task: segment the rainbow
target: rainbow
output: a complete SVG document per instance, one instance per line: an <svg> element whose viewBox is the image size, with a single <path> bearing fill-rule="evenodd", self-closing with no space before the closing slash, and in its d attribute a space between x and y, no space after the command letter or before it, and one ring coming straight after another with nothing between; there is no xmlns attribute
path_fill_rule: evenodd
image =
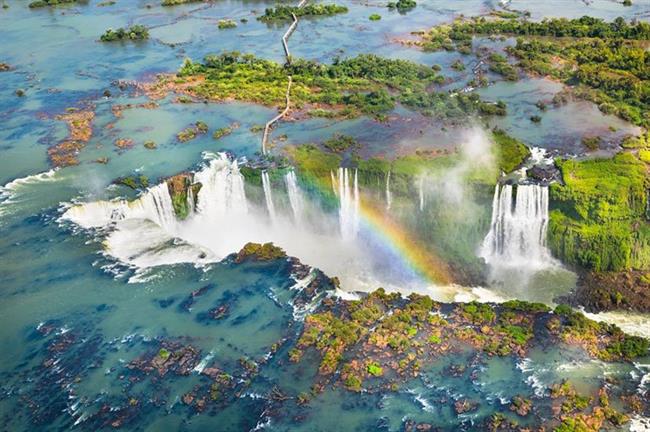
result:
<svg viewBox="0 0 650 432"><path fill-rule="evenodd" d="M380 238L387 247L394 251L396 255L401 257L406 264L423 278L431 283L447 285L451 283L452 279L447 264L430 249L426 249L422 243L415 238L413 234L401 226L398 222L369 202L360 197L360 213L363 225L370 230L375 233L376 237Z"/></svg>
<svg viewBox="0 0 650 432"><path fill-rule="evenodd" d="M453 281L450 269L446 262L439 257L434 251L427 247L397 221L360 193L359 202L359 213L361 225L376 239L394 255L400 257L404 265L411 269L427 282L440 285L450 285ZM315 191L319 192L322 198L330 202L337 200L332 182L332 173L320 176L303 171L301 176Z"/></svg>

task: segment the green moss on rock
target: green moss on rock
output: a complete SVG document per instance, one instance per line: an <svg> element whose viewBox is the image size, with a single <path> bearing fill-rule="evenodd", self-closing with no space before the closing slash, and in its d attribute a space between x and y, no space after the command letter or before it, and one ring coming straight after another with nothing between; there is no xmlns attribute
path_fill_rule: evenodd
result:
<svg viewBox="0 0 650 432"><path fill-rule="evenodd" d="M279 259L286 258L287 256L284 250L270 243L261 244L249 242L238 252L235 258L235 262L241 263L246 260L267 261L271 261Z"/></svg>
<svg viewBox="0 0 650 432"><path fill-rule="evenodd" d="M650 268L650 230L646 216L648 193L647 167L631 153L623 152L609 159L575 160L557 161L565 184L553 184L550 191L553 208L550 214L549 229L549 246L554 254L567 263L598 271L617 271Z"/></svg>
<svg viewBox="0 0 650 432"><path fill-rule="evenodd" d="M505 131L498 129L494 129L492 133L492 137L496 146L497 163L498 167L502 172L509 173L513 171L521 165L531 154L527 146L520 141L508 135Z"/></svg>

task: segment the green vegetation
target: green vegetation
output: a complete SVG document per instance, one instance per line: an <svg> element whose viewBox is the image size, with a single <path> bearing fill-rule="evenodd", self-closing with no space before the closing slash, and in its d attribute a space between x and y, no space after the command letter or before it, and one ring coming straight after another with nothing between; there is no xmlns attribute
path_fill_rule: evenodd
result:
<svg viewBox="0 0 650 432"><path fill-rule="evenodd" d="M492 132L492 138L496 145L497 161L498 168L505 173L510 173L520 166L530 155L530 151L527 146L520 141L507 135L505 131L498 129L494 129Z"/></svg>
<svg viewBox="0 0 650 432"><path fill-rule="evenodd" d="M236 22L230 19L220 19L217 24L218 29L227 29L236 28L237 26Z"/></svg>
<svg viewBox="0 0 650 432"><path fill-rule="evenodd" d="M601 19L585 16L576 19L556 18L546 19L539 22L520 20L488 20L483 17L474 19L470 21L453 23L452 32L452 39L461 40L465 37L475 34L484 34L488 35L507 34L525 36L540 36L586 38L650 40L650 23L639 21L628 25L623 18L619 18L609 23Z"/></svg>
<svg viewBox="0 0 650 432"><path fill-rule="evenodd" d="M640 356L647 355L650 343L647 339L626 334L616 326L590 320L581 313L573 310L569 305L558 305L553 312L562 319L563 328L559 332L561 338L568 342L578 343L593 356L606 361L618 358L630 360Z"/></svg>
<svg viewBox="0 0 650 432"><path fill-rule="evenodd" d="M212 136L216 140L220 139L230 134L239 127L239 125L236 121L228 126L220 128L216 130L215 131Z"/></svg>
<svg viewBox="0 0 650 432"><path fill-rule="evenodd" d="M497 73L503 76L506 80L511 81L517 81L519 77L517 71L513 66L509 64L506 57L500 54L496 53L492 53L489 57L489 67L490 71Z"/></svg>
<svg viewBox="0 0 650 432"><path fill-rule="evenodd" d="M545 313L551 310L548 306L542 303L533 303L524 301L516 300L511 300L505 302L501 304L502 307L508 310L529 313Z"/></svg>
<svg viewBox="0 0 650 432"><path fill-rule="evenodd" d="M382 376L383 374L383 370L381 366L376 362L370 362L367 366L367 371L370 375L375 376Z"/></svg>
<svg viewBox="0 0 650 432"><path fill-rule="evenodd" d="M451 64L451 68L457 71L463 71L465 70L465 66L462 60L458 59Z"/></svg>
<svg viewBox="0 0 650 432"><path fill-rule="evenodd" d="M557 162L565 184L552 184L550 191L553 208L550 214L549 229L549 246L554 254L567 263L598 271L620 271L632 269L644 270L650 268L650 228L645 215L647 203L647 166L631 153L623 152L609 159L596 159L581 161L570 160Z"/></svg>
<svg viewBox="0 0 650 432"><path fill-rule="evenodd" d="M582 141L582 145L589 150L594 151L599 149L601 142L601 138L598 136L594 136L590 137L583 137Z"/></svg>
<svg viewBox="0 0 650 432"><path fill-rule="evenodd" d="M205 0L163 0L161 3L162 6L171 6L183 4L203 2Z"/></svg>
<svg viewBox="0 0 650 432"><path fill-rule="evenodd" d="M496 316L496 315L493 309L490 305L484 303L480 303L473 301L462 306L462 312L468 320L475 324L488 324L493 322Z"/></svg>
<svg viewBox="0 0 650 432"><path fill-rule="evenodd" d="M529 72L544 75L549 75L570 85L574 95L595 102L603 112L614 114L635 124L646 127L650 125L650 104L647 96L650 86L650 77L647 66L649 55L642 41L650 40L650 24L641 21L630 24L620 17L610 23L595 18L583 17L575 20L553 19L536 22L521 20L489 20L478 18L468 21L459 21L451 25L436 27L423 36L422 48L429 50L448 49L469 52L473 35L519 35L516 46L507 48L507 52L519 60L518 66ZM516 80L516 71L497 53L490 56L490 69L505 76L509 80Z"/></svg>
<svg viewBox="0 0 650 432"><path fill-rule="evenodd" d="M340 135L338 134L323 143L323 146L330 151L334 153L341 153L346 151L352 149L359 147L359 145L353 137L345 135Z"/></svg>
<svg viewBox="0 0 650 432"><path fill-rule="evenodd" d="M29 8L38 8L50 6L55 6L61 4L67 4L74 3L78 0L37 0L30 3L28 4Z"/></svg>
<svg viewBox="0 0 650 432"><path fill-rule="evenodd" d="M190 205L188 198L190 191L195 198L194 202L196 205L196 198L202 185L200 183L192 184L193 178L190 174L180 174L166 179L169 193L176 216L179 220L185 220L194 209Z"/></svg>
<svg viewBox="0 0 650 432"><path fill-rule="evenodd" d="M362 382L361 378L355 375L348 375L344 383L346 387L350 390L359 392L360 391L361 391Z"/></svg>
<svg viewBox="0 0 650 432"><path fill-rule="evenodd" d="M413 0L399 0L396 2L390 2L389 1L387 5L389 9L397 9L400 13L404 13L409 11L416 7L417 3Z"/></svg>
<svg viewBox="0 0 650 432"><path fill-rule="evenodd" d="M640 149L639 152L639 156L640 160L648 164L650 164L650 149Z"/></svg>
<svg viewBox="0 0 650 432"><path fill-rule="evenodd" d="M291 91L292 106L318 116L349 118L364 114L381 120L399 103L428 115L453 120L463 118L470 114L505 115L505 104L484 102L476 93L449 94L430 91L431 84L441 83L445 80L431 68L408 61L387 59L373 55L363 55L343 60L337 59L330 65L298 59L294 60L290 65L284 65L235 52L229 52L219 55L208 55L202 64L186 60L176 78L162 77L157 84L167 89L178 86L186 94L212 100L225 100L234 99L284 107L288 74L294 79Z"/></svg>
<svg viewBox="0 0 650 432"><path fill-rule="evenodd" d="M144 147L147 149L152 150L157 148L157 146L155 142L150 140L144 142Z"/></svg>
<svg viewBox="0 0 650 432"><path fill-rule="evenodd" d="M236 262L241 262L245 260L252 259L259 261L271 261L286 258L286 254L284 250L270 243L261 244L249 242L239 251L235 259Z"/></svg>
<svg viewBox="0 0 650 432"><path fill-rule="evenodd" d="M334 300L322 303L318 310L305 318L305 323L295 349L289 352L290 361L298 362L307 357L308 351L320 355L319 385L336 385L336 380L352 391L372 391L376 389L386 389L388 385L417 377L426 364L440 363L440 357L456 356L465 349L473 350L472 358L484 359L490 356L502 356L525 357L532 346L566 344L583 349L589 357L609 361L629 360L647 354L648 340L626 335L617 327L592 321L567 306L559 306L552 312L544 304L528 303L515 300L499 305L474 302L448 305L438 303L426 296L412 294L406 299L395 293L388 294L381 288L358 300ZM593 402L600 402L605 407L610 403L606 397L595 398L579 395L569 382L552 386L551 399L561 399L563 413L575 413L589 409ZM531 401L519 396L513 403L512 410L525 417L532 409ZM456 376L465 374L465 365L451 365L450 372ZM613 410L609 417L618 419Z"/></svg>
<svg viewBox="0 0 650 432"><path fill-rule="evenodd" d="M377 14L372 14L369 16L369 20L372 21L377 21L381 20L381 15Z"/></svg>
<svg viewBox="0 0 650 432"><path fill-rule="evenodd" d="M137 40L145 40L149 38L149 33L147 27L142 25L134 25L128 28L119 28L115 30L109 28L100 38L100 41L105 42L121 41L130 40L132 41Z"/></svg>
<svg viewBox="0 0 650 432"><path fill-rule="evenodd" d="M194 125L186 128L177 134L178 141L182 142L186 142L195 139L199 134L203 134L207 133L208 129L207 124L201 121L197 121Z"/></svg>
<svg viewBox="0 0 650 432"><path fill-rule="evenodd" d="M325 5L323 4L311 4L311 3L302 7L290 6L278 6L275 8L266 8L264 14L257 19L264 22L271 22L281 20L292 20L293 15L300 17L330 16L348 12L348 7L332 4Z"/></svg>
<svg viewBox="0 0 650 432"><path fill-rule="evenodd" d="M163 348L161 348L158 353L158 357L159 357L163 360L167 360L170 356L171 354L167 349Z"/></svg>
<svg viewBox="0 0 650 432"><path fill-rule="evenodd" d="M149 185L149 181L148 177L143 175L135 176L122 177L114 181L115 184L126 186L134 190L138 190L138 189L142 190L146 189Z"/></svg>
<svg viewBox="0 0 650 432"><path fill-rule="evenodd" d="M287 150L296 167L309 176L320 178L329 178L330 172L334 172L339 168L341 161L341 157L334 154L323 152L313 145L303 145L295 148L290 148Z"/></svg>

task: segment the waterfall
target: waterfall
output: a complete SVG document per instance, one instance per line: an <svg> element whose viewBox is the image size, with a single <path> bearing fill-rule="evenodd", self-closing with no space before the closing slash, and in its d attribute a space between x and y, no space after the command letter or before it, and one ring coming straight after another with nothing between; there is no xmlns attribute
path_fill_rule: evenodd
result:
<svg viewBox="0 0 650 432"><path fill-rule="evenodd" d="M513 186L507 184L501 188L497 185L494 192L491 227L483 243L480 255L484 258L488 264L506 266L543 267L553 261L546 246L546 236L548 221L548 187L536 185L521 185L517 186L515 199L513 204Z"/></svg>
<svg viewBox="0 0 650 432"><path fill-rule="evenodd" d="M272 196L272 191L269 177L267 171L262 171L262 180L265 199L268 213L270 217L272 222L275 223L276 219L276 214Z"/></svg>
<svg viewBox="0 0 650 432"><path fill-rule="evenodd" d="M151 220L162 227L169 228L176 224L176 215L174 211L171 198L167 184L164 182L149 189L148 189L141 199L140 203L147 219Z"/></svg>
<svg viewBox="0 0 650 432"><path fill-rule="evenodd" d="M338 193L340 206L339 209L339 217L341 232L344 239L353 239L357 236L359 228L359 196L357 172L355 169L353 183L351 185L349 168L338 168Z"/></svg>
<svg viewBox="0 0 650 432"><path fill-rule="evenodd" d="M177 222L167 184L164 182L150 188L139 198L131 203L125 200L107 201L98 201L72 207L64 214L64 218L72 221L85 228L95 228L112 224L129 219L147 219L160 226L171 230L175 227Z"/></svg>
<svg viewBox="0 0 650 432"><path fill-rule="evenodd" d="M248 206L245 193L244 178L240 172L236 161L231 162L225 154L220 154L218 158L212 159L207 167L195 174L194 181L202 184L197 197L198 201L196 207L197 212L205 217L214 218L230 215L235 216L248 214Z"/></svg>
<svg viewBox="0 0 650 432"><path fill-rule="evenodd" d="M392 172L388 171L386 179L386 184L385 188L386 196L386 210L390 210L392 202L392 200L390 188L390 183L391 173Z"/></svg>
<svg viewBox="0 0 650 432"><path fill-rule="evenodd" d="M424 205L425 203L423 185L424 187L424 177L420 177L418 186L419 198L419 208L421 212L424 210Z"/></svg>
<svg viewBox="0 0 650 432"><path fill-rule="evenodd" d="M295 221L299 224L301 223L304 211L304 199L297 183L297 178L295 172L292 170L285 175L285 180L287 188L287 192L294 217Z"/></svg>
<svg viewBox="0 0 650 432"><path fill-rule="evenodd" d="M190 213L192 213L195 211L195 207L196 203L195 200L194 193L191 183L188 187L187 192L187 203Z"/></svg>

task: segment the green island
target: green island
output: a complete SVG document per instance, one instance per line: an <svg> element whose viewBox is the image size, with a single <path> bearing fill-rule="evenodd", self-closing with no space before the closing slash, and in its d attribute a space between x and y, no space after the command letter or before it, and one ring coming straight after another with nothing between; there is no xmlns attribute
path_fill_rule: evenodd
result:
<svg viewBox="0 0 650 432"><path fill-rule="evenodd" d="M210 100L224 100L233 99L277 106L284 106L288 73L293 79L291 93L292 103L296 108L316 116L353 117L365 114L381 119L399 103L409 108L420 111L426 115L454 121L461 119L470 114L505 115L506 108L503 102L482 101L476 93L459 93L451 95L446 92L427 91L428 87L445 80L432 69L406 60L391 60L369 54L336 61L330 65L298 59L285 66L247 54L229 52L224 54L206 56L203 63L197 63L187 59L176 76L163 76L149 87L149 92L174 91Z"/></svg>
<svg viewBox="0 0 650 432"><path fill-rule="evenodd" d="M171 6L186 4L197 3L205 2L207 0L162 0L161 5L166 7Z"/></svg>
<svg viewBox="0 0 650 432"><path fill-rule="evenodd" d="M62 4L68 4L75 3L78 1L76 0L36 0L29 3L29 8L40 8L50 6L56 6Z"/></svg>
<svg viewBox="0 0 650 432"><path fill-rule="evenodd" d="M236 122L233 123L227 126L215 130L212 136L215 140L218 140L224 137L229 135L234 131L239 128L240 124Z"/></svg>
<svg viewBox="0 0 650 432"><path fill-rule="evenodd" d="M176 134L176 137L179 142L184 143L192 140L196 138L200 135L208 133L208 127L206 123L202 121L198 121L193 125L189 126Z"/></svg>
<svg viewBox="0 0 650 432"><path fill-rule="evenodd" d="M330 16L346 13L348 12L348 8L344 6L333 4L313 4L309 3L302 7L288 6L278 6L274 8L266 8L263 15L259 16L258 20L265 22L272 22L286 20L292 20L294 15L297 17L307 17Z"/></svg>
<svg viewBox="0 0 650 432"><path fill-rule="evenodd" d="M535 22L518 19L488 19L484 17L454 22L450 25L442 25L422 34L421 47L426 50L455 49L469 54L473 36L487 36L504 35L517 37L516 45L506 48L507 53L518 59L517 66L529 73L552 77L568 84L574 96L592 101L597 104L601 111L614 114L635 124L646 127L650 126L650 106L646 97L650 83L647 71L648 54L645 41L650 40L650 24L641 21L631 24L620 18L608 23L603 20L584 16L577 19L552 19ZM493 53L489 59L490 69L503 75L508 79L516 79L516 72L503 56Z"/></svg>
<svg viewBox="0 0 650 432"><path fill-rule="evenodd" d="M396 2L388 2L387 7L390 9L395 9L399 11L400 13L404 13L409 11L413 9L417 6L417 4L415 0L399 0Z"/></svg>
<svg viewBox="0 0 650 432"><path fill-rule="evenodd" d="M230 19L222 19L218 21L217 26L220 29L227 29L236 28L237 26L236 22Z"/></svg>
<svg viewBox="0 0 650 432"><path fill-rule="evenodd" d="M115 30L109 28L100 37L100 41L104 42L125 41L130 41L145 40L149 38L149 32L147 27L143 25L134 25L127 28L119 28Z"/></svg>

